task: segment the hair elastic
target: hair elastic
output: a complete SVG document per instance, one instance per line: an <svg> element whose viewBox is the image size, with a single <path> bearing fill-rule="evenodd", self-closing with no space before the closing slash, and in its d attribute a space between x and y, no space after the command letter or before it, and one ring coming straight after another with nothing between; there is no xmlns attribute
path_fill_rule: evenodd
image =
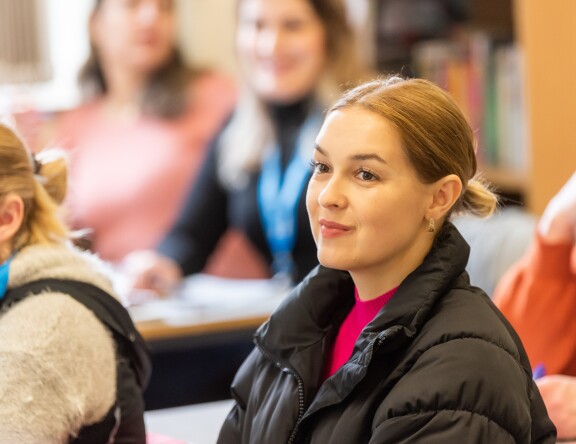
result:
<svg viewBox="0 0 576 444"><path fill-rule="evenodd" d="M37 176L40 172L42 165L42 163L38 161L34 154L33 156L32 154L32 161L33 173Z"/></svg>

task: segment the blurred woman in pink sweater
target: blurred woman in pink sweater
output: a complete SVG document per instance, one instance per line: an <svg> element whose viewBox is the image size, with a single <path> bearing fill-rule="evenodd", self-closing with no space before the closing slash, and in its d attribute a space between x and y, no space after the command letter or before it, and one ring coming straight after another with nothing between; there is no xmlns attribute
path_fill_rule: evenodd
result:
<svg viewBox="0 0 576 444"><path fill-rule="evenodd" d="M91 53L80 74L80 85L87 99L83 105L65 115L59 124L57 142L70 149L71 176L68 205L73 224L77 228L89 228L90 247L104 259L116 262L135 249L153 248L171 225L178 212L185 193L194 178L208 143L223 124L235 101L235 87L231 80L217 73L192 69L186 66L175 44L175 6L172 0L97 0L89 22Z"/></svg>

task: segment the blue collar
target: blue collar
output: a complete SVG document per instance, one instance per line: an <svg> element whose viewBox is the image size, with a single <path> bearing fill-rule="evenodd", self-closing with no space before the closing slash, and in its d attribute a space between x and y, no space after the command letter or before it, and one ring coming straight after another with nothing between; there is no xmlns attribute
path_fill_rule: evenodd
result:
<svg viewBox="0 0 576 444"><path fill-rule="evenodd" d="M10 264L12 259L12 256L5 261L5 262L0 265L0 300L3 298L7 290L9 275Z"/></svg>

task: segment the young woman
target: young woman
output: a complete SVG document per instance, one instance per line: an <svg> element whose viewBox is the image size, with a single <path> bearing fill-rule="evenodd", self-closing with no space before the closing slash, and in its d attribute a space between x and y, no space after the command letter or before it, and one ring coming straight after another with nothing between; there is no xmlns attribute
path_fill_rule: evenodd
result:
<svg viewBox="0 0 576 444"><path fill-rule="evenodd" d="M33 158L12 130L0 124L0 443L49 443L88 442L145 443L143 390L150 376L150 362L143 342L122 305L113 297L114 293L104 267L96 258L80 252L71 246L67 229L60 219L58 205L64 199L66 191L66 165L63 159L47 151Z"/></svg>
<svg viewBox="0 0 576 444"><path fill-rule="evenodd" d="M176 43L176 8L172 0L97 0L89 20L91 52L80 74L80 85L85 97L85 103L64 115L57 126L56 143L69 149L71 185L66 202L74 228L89 228L89 246L105 260L118 262L134 250L153 247L161 240L175 220L191 182L195 177L210 142L232 110L236 94L234 83L221 74L190 68L184 62Z"/></svg>
<svg viewBox="0 0 576 444"><path fill-rule="evenodd" d="M358 82L365 74L355 52L355 41L341 0L238 0L236 47L245 83L238 105L228 125L216 140L176 224L154 252L141 252L130 257L136 277L136 287L152 289L161 292L178 282L182 276L201 271L226 229L232 227L245 234L260 253L269 267L268 274L285 273L299 280L317 264L314 242L307 226L307 217L303 195L310 170L308 162L314 138L320 126L324 109L345 85Z"/></svg>
<svg viewBox="0 0 576 444"><path fill-rule="evenodd" d="M474 178L476 171L473 134L462 113L446 93L427 81L395 78L371 81L348 92L331 108L316 140L313 158L314 172L308 186L307 206L321 266L312 271L255 335L256 347L236 375L231 391L236 402L220 433L220 443L276 442L337 443L496 443L555 442L555 431L532 378L529 362L514 331L482 290L471 286L465 269L470 248L448 219L453 212L465 211L488 216L496 206L495 196Z"/></svg>

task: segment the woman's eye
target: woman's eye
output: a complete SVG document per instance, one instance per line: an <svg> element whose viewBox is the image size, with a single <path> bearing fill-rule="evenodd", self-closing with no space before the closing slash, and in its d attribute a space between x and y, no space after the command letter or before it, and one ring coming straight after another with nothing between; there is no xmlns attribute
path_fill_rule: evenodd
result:
<svg viewBox="0 0 576 444"><path fill-rule="evenodd" d="M174 10L174 1L172 0L162 0L159 2L160 6L160 10L164 12L168 12Z"/></svg>
<svg viewBox="0 0 576 444"><path fill-rule="evenodd" d="M327 173L329 170L328 166L322 163L313 161L312 160L311 164L313 171L314 174L318 174Z"/></svg>
<svg viewBox="0 0 576 444"><path fill-rule="evenodd" d="M304 28L304 23L302 20L298 19L293 19L289 20L286 20L283 24L284 28L289 31L298 31Z"/></svg>
<svg viewBox="0 0 576 444"><path fill-rule="evenodd" d="M369 171L365 170L359 170L357 173L357 177L363 181L373 181L377 180L377 176L373 173Z"/></svg>

